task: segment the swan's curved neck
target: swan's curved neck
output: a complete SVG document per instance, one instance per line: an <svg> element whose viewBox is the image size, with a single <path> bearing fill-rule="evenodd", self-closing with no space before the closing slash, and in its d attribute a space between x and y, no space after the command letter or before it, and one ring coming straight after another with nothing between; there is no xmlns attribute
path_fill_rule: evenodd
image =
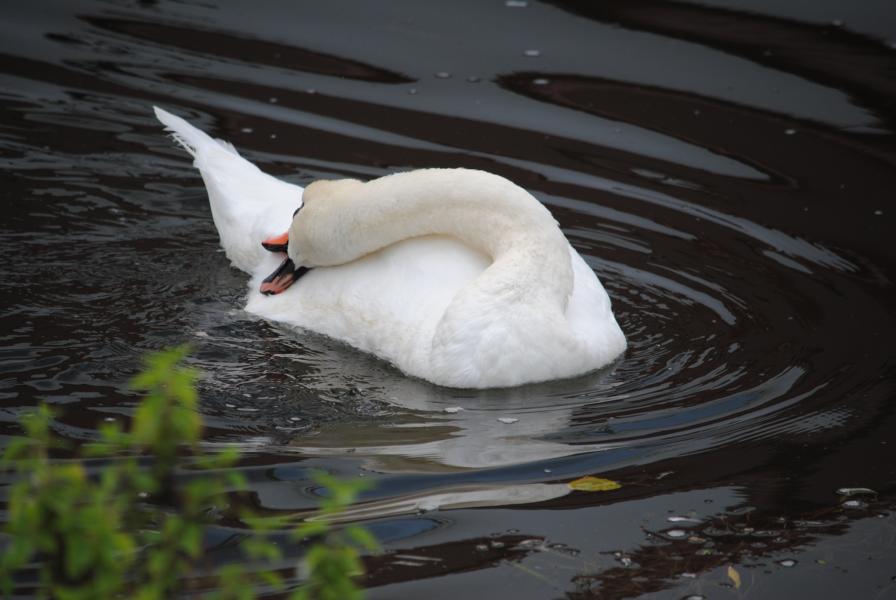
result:
<svg viewBox="0 0 896 600"><path fill-rule="evenodd" d="M320 181L310 184L304 193L304 206L294 219L290 232L289 252L296 264L312 267L344 264L387 246L412 237L437 234L452 236L491 257L494 262L478 283L484 293L495 294L517 291L538 296L551 296L564 307L572 288L573 279L567 242L550 213L527 192L504 178L480 171L461 169L428 169L392 175L365 183L354 180Z"/></svg>

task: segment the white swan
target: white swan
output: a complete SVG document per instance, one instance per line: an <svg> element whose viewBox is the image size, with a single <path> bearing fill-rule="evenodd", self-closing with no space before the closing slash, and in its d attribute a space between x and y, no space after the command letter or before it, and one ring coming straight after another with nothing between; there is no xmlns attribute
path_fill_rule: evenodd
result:
<svg viewBox="0 0 896 600"><path fill-rule="evenodd" d="M191 155L206 185L221 244L234 266L252 275L246 310L260 316L322 333L389 361L405 373L444 386L470 388L503 387L579 375L606 365L626 349L625 339L611 312L610 300L595 275L568 242L547 209L523 189L497 175L469 169L428 169L390 175L365 183L355 180L315 181L304 190L268 175L240 156L230 143L213 139L178 117L155 107L156 116ZM284 243L287 237L271 237L288 227L288 260L262 248L261 242ZM264 277L281 266L280 278Z"/></svg>

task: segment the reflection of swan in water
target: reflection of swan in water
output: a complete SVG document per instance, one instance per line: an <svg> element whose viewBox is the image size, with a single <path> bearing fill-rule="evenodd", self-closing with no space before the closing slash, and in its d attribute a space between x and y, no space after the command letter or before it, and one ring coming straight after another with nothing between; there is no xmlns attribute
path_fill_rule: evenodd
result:
<svg viewBox="0 0 896 600"><path fill-rule="evenodd" d="M503 387L576 376L605 366L625 350L626 341L612 314L609 297L592 271L569 243L548 210L524 189L497 175L471 169L427 169L390 175L364 183L356 180L315 181L304 190L269 176L241 157L231 145L215 140L178 117L156 108L156 116L191 155L207 187L213 215L223 248L234 265L254 276L246 310L267 318L322 333L389 361L406 373L442 385L460 388ZM271 256L261 248L263 244L283 261L269 277ZM270 236L288 227L288 235Z"/></svg>
<svg viewBox="0 0 896 600"><path fill-rule="evenodd" d="M506 390L460 392L405 378L385 367L378 371L376 380L371 380L372 365L342 360L338 348L327 352L318 352L316 362L325 369L322 377L306 376L303 382L314 387L317 381L327 390L338 380L361 386L361 396L385 402L400 410L391 418L347 423L323 423L315 436L302 436L289 443L292 449L307 455L363 457L371 468L382 471L413 471L434 472L513 465L569 456L604 449L602 444L572 445L549 439L560 435L569 428L573 410L585 404L600 402L601 391L612 392L609 370L595 373L579 380ZM573 382L579 390L592 390L582 399L563 397ZM501 422L500 418L519 419L511 423ZM330 364L340 366L338 375Z"/></svg>
<svg viewBox="0 0 896 600"><path fill-rule="evenodd" d="M402 514L411 514L428 511L519 505L544 502L570 494L573 490L567 482L551 483L507 484L455 486L439 490L427 490L411 494L360 503L350 507L335 517L327 516L328 520L338 522L351 522L359 520L380 518ZM313 521L316 511L307 511L293 516Z"/></svg>

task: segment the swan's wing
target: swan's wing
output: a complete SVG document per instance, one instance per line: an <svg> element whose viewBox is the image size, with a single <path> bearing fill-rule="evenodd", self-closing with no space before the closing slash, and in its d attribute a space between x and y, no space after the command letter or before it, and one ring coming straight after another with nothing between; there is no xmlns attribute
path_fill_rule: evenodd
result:
<svg viewBox="0 0 896 600"><path fill-rule="evenodd" d="M231 143L213 138L184 120L155 106L155 115L171 134L173 139L194 157L194 164L200 172L208 191L213 217L224 249L236 267L251 273L265 252L260 244L261 240L288 229L293 212L301 205L303 188L283 181L265 173L252 163L240 156Z"/></svg>

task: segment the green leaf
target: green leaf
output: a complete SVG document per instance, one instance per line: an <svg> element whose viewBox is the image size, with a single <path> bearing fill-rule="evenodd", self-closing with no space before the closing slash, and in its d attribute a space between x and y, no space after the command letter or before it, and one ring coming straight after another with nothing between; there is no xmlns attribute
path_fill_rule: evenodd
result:
<svg viewBox="0 0 896 600"><path fill-rule="evenodd" d="M571 489L579 491L591 492L608 491L619 489L622 487L618 482L608 479L592 476L587 476L572 481L568 484Z"/></svg>

